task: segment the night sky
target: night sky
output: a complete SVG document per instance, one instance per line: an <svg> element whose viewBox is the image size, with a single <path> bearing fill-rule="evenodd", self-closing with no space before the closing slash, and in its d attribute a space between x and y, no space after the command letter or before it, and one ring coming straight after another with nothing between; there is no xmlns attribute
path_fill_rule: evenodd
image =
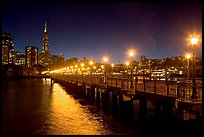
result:
<svg viewBox="0 0 204 137"><path fill-rule="evenodd" d="M134 2L124 3L109 3L77 3L63 2L59 3L55 2L21 2L23 3L17 2L8 3L4 2L2 5L2 32L10 32L14 37L14 47L15 51L20 51L22 55L24 53L25 46L32 45L38 47L40 53L41 50L45 20L47 22L48 28L49 45L51 53L52 54L60 55L62 52L67 60L72 57L77 57L80 61L85 55L87 59L92 58L101 63L104 55L111 57L109 63L122 63L128 59L127 53L128 49L132 48L136 50L137 54L134 59L138 61L141 55L145 55L147 58L156 59L160 59L168 57L184 55L186 51L193 51L188 42L189 35L196 33L202 40L202 3L166 3L138 3ZM200 42L195 53L198 55L202 55L202 43Z"/></svg>

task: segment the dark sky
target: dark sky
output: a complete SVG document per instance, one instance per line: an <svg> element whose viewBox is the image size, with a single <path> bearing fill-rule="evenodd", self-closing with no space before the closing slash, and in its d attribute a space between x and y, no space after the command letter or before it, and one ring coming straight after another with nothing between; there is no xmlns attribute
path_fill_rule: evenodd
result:
<svg viewBox="0 0 204 137"><path fill-rule="evenodd" d="M190 3L155 3L149 3L145 2L139 3L134 2L124 3L109 3L93 3L47 2L36 2L8 3L4 2L2 10L2 31L11 33L14 37L14 49L24 54L25 46L32 45L38 47L41 53L41 48L45 21L47 21L48 27L49 47L50 45L51 54L55 54L59 55L63 53L66 59L77 56L80 61L85 55L88 59L93 58L100 62L105 54L110 57L110 63L121 63L128 59L127 53L128 49L132 48L136 50L137 54L134 58L135 60L139 60L140 56L144 55L148 58L156 58L160 59L173 56L184 55L186 51L191 51L192 49L189 44L188 41L189 36L195 33L200 36L200 41L202 36L202 4L189 2ZM197 56L202 54L202 43L200 42L196 52Z"/></svg>

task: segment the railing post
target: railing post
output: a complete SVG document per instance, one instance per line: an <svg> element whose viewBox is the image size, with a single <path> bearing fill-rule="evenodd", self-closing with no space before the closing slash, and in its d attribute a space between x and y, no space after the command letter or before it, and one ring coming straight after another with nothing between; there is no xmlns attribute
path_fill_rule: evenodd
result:
<svg viewBox="0 0 204 137"><path fill-rule="evenodd" d="M122 77L121 83L122 81L121 86L122 90L124 86L124 79Z"/></svg>
<svg viewBox="0 0 204 137"><path fill-rule="evenodd" d="M97 87L96 96L96 106L99 107L100 107L101 99L99 89L99 87Z"/></svg>
<svg viewBox="0 0 204 137"><path fill-rule="evenodd" d="M126 81L127 85L127 90L129 86L129 82L127 77L127 83Z"/></svg>
<svg viewBox="0 0 204 137"><path fill-rule="evenodd" d="M170 82L166 81L167 91L167 95L169 95L169 83Z"/></svg>
<svg viewBox="0 0 204 137"><path fill-rule="evenodd" d="M137 91L137 87L138 77L136 77L135 82L135 94Z"/></svg>
<svg viewBox="0 0 204 137"><path fill-rule="evenodd" d="M146 91L145 82L146 84L145 78L144 76L143 79L144 91Z"/></svg>
<svg viewBox="0 0 204 137"><path fill-rule="evenodd" d="M156 80L154 80L154 93L156 93Z"/></svg>
<svg viewBox="0 0 204 137"><path fill-rule="evenodd" d="M177 90L176 88L177 97L181 98L180 97L180 92L179 83L177 83Z"/></svg>

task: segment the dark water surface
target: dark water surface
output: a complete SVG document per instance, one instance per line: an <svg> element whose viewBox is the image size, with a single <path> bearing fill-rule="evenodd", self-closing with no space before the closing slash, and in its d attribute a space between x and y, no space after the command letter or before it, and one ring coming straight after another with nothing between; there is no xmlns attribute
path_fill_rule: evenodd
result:
<svg viewBox="0 0 204 137"><path fill-rule="evenodd" d="M120 121L92 106L86 104L84 100L79 99L75 99L64 90L64 88L57 83L51 85L50 79L39 79L11 79L2 81L2 122L3 134L27 134L48 135L55 134L60 135L64 134L69 135L118 135L137 135L138 131L129 128L123 125Z"/></svg>

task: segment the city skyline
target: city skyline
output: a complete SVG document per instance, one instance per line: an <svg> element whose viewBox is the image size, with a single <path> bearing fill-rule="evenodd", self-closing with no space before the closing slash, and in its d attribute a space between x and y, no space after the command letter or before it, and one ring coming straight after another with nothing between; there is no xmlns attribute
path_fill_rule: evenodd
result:
<svg viewBox="0 0 204 137"><path fill-rule="evenodd" d="M2 7L3 7L2 31L11 33L14 37L14 47L15 51L19 51L24 54L25 46L32 45L39 48L39 53L41 53L42 42L45 22L47 22L48 29L47 27L49 41L49 45L51 54L59 54L63 53L66 59L73 57L77 57L80 61L85 55L88 59L93 58L102 63L102 59L106 54L110 59L110 63L122 63L129 58L126 53L131 48L136 50L136 55L133 60L139 60L140 56L144 55L148 58L165 58L169 56L180 56L184 55L186 51L193 51L186 39L192 34L195 33L200 36L200 41L202 34L202 7L201 3L120 3L55 3L51 2L45 3L41 2L29 3L23 2L25 3L8 3L4 2ZM202 40L196 50L198 56L202 56Z"/></svg>

